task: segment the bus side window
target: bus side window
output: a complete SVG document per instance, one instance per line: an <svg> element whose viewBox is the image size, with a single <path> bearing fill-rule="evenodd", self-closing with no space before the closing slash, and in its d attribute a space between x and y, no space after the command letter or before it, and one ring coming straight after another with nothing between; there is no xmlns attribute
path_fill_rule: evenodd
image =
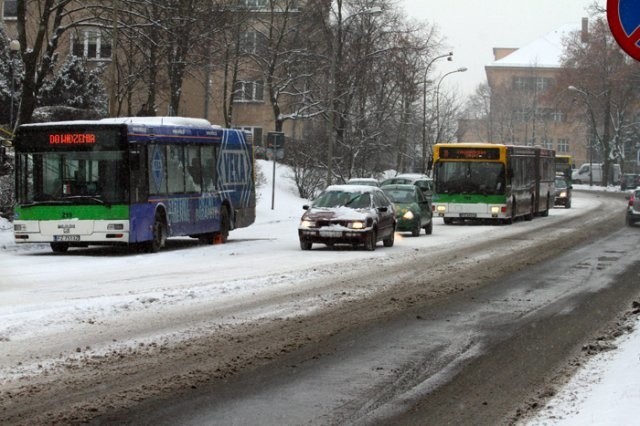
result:
<svg viewBox="0 0 640 426"><path fill-rule="evenodd" d="M215 190L216 184L216 170L215 147L202 147L200 161L201 159L201 170L203 186L203 192L211 192Z"/></svg>
<svg viewBox="0 0 640 426"><path fill-rule="evenodd" d="M168 182L168 193L179 194L185 192L185 175L186 173L184 165L184 155L183 146L170 146L168 148L167 168Z"/></svg>
<svg viewBox="0 0 640 426"><path fill-rule="evenodd" d="M201 188L201 174L200 165L199 146L188 146L185 150L186 157L185 160L186 168L185 179L187 192L200 192Z"/></svg>

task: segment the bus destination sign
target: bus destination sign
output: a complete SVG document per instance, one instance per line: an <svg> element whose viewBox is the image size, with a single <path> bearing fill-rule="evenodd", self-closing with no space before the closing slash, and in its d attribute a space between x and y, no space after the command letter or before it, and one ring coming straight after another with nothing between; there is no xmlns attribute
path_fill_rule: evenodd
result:
<svg viewBox="0 0 640 426"><path fill-rule="evenodd" d="M95 133L49 133L49 145L91 145L96 143L96 137Z"/></svg>
<svg viewBox="0 0 640 426"><path fill-rule="evenodd" d="M454 148L440 147L440 158L447 159L473 159L496 160L500 160L500 150L497 148L484 148L480 147L466 148L467 147Z"/></svg>

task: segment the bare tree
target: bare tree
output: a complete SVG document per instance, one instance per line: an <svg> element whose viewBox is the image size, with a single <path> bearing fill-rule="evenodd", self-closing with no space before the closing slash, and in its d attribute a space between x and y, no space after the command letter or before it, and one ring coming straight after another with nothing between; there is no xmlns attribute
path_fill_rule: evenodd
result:
<svg viewBox="0 0 640 426"><path fill-rule="evenodd" d="M575 104L587 123L590 135L588 148L602 160L605 170L610 170L609 165L613 162L622 162L626 149L625 144L633 143L628 136L637 133L635 118L638 108L640 65L626 56L613 39L604 17L596 16L591 25L587 40L582 39L578 33L567 41L562 71L559 78L558 90L570 90L576 98ZM610 176L608 172L603 178L603 184L608 185Z"/></svg>
<svg viewBox="0 0 640 426"><path fill-rule="evenodd" d="M95 16L92 11L98 12L100 10L71 0L39 0L35 1L17 0L16 4L17 12L17 37L20 44L20 55L23 65L22 90L18 115L16 125L30 122L35 107L38 93L44 81L51 73L54 67L61 37L70 30L81 25L95 20ZM34 23L35 32L31 32L30 23Z"/></svg>

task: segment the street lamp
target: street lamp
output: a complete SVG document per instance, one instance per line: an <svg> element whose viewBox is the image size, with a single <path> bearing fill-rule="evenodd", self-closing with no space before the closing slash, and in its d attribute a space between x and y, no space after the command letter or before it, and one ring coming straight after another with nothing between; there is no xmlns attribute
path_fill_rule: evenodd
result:
<svg viewBox="0 0 640 426"><path fill-rule="evenodd" d="M15 54L19 51L21 47L19 41L14 39L15 40L11 40L9 45L10 51L11 83L11 88L10 111L10 129L13 133L14 117L14 107L15 85L15 67L14 58Z"/></svg>
<svg viewBox="0 0 640 426"><path fill-rule="evenodd" d="M333 172L333 152L335 133L334 129L335 121L335 116L334 105L336 98L336 71L342 60L342 50L343 46L342 39L342 31L343 25L353 18L363 15L380 15L383 11L379 5L359 11L348 16L343 20L340 8L338 11L337 30L337 35L335 39L332 32L328 38L331 50L329 77L328 109L327 130L328 137L327 146L327 169L326 186L331 185ZM337 46L333 45L335 40Z"/></svg>
<svg viewBox="0 0 640 426"><path fill-rule="evenodd" d="M422 132L422 171L425 175L427 172L427 152L426 129L426 106L427 84L427 78L428 72L432 64L436 61L440 59L447 58L448 62L453 60L453 51L440 55L433 58L431 60L427 65L424 72L423 87L423 99Z"/></svg>
<svg viewBox="0 0 640 426"><path fill-rule="evenodd" d="M438 143L440 138L441 131L440 126L439 100L440 87L444 79L448 76L455 73L464 72L468 70L466 67L461 67L457 69L446 73L445 73L440 79L437 85L436 90L436 138L435 142Z"/></svg>

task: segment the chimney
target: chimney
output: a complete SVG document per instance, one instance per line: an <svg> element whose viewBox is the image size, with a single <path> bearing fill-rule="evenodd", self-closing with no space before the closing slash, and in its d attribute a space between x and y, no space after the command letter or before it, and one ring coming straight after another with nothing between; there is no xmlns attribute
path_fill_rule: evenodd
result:
<svg viewBox="0 0 640 426"><path fill-rule="evenodd" d="M581 23L581 42L583 43L587 43L589 39L588 26L588 18L584 17L583 16Z"/></svg>

